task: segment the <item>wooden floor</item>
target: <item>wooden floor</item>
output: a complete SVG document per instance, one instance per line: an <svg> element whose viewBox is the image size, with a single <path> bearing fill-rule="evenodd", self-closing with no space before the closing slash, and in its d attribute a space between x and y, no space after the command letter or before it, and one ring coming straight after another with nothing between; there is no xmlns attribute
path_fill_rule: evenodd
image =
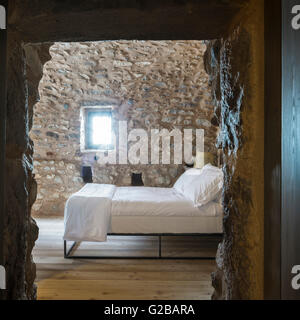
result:
<svg viewBox="0 0 300 320"><path fill-rule="evenodd" d="M210 299L212 292L210 275L215 269L215 261L145 260L89 260L68 260L63 258L63 243L62 239L63 229L63 220L58 218L53 219L37 219L40 230L39 238L34 249L34 260L37 265L37 273L38 299L57 300L68 300L72 299L97 300L114 299L118 300L161 299L188 299L195 300ZM82 245L76 250L75 254L88 254L92 255L101 252L105 254L126 255L130 254L157 255L157 240L153 237L144 237L140 238L132 237L113 237L106 243L97 245L90 243ZM204 247L199 239L187 237L188 238L164 238L163 254L169 256L175 254L179 255L202 254L215 255L216 241L208 241Z"/></svg>

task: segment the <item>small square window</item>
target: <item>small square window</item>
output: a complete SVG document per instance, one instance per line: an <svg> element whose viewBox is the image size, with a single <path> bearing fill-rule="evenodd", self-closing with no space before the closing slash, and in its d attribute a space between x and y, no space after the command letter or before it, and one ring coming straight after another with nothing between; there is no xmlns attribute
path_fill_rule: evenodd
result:
<svg viewBox="0 0 300 320"><path fill-rule="evenodd" d="M83 151L95 151L100 150L105 151L114 149L113 135L112 122L112 112L111 108L100 108L95 107L91 108L84 108L83 113L82 122L83 126L82 134L84 139L82 142Z"/></svg>

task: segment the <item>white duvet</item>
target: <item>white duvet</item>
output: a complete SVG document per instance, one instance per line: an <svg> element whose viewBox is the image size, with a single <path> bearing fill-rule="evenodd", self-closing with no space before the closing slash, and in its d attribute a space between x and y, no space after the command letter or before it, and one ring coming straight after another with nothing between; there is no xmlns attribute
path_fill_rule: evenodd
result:
<svg viewBox="0 0 300 320"><path fill-rule="evenodd" d="M211 217L220 215L222 211L219 204L213 201L200 208L195 207L192 201L188 199L174 188L127 187L117 187L113 185L92 184L88 184L78 192L74 194L68 199L65 209L65 228L64 239L72 241L95 241L99 242L106 241L107 234L111 228L111 216L175 216L180 217L203 216Z"/></svg>
<svg viewBox="0 0 300 320"><path fill-rule="evenodd" d="M65 207L64 220L65 229L64 236L64 240L77 241L100 241L98 242L106 241L107 237L107 232L110 227L111 219L111 209L112 199L116 188L114 185L94 184L86 184L80 191L72 195L68 200Z"/></svg>
<svg viewBox="0 0 300 320"><path fill-rule="evenodd" d="M204 206L201 210L194 206L193 202L185 197L184 195L173 188L130 187L120 187L116 188L112 203L112 216L176 216L180 217L195 216L216 216L218 213L214 201L208 206Z"/></svg>

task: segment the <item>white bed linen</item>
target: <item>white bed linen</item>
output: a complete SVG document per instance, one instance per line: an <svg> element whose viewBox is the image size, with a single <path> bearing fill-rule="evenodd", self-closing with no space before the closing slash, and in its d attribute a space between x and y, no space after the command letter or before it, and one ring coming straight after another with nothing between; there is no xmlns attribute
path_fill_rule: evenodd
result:
<svg viewBox="0 0 300 320"><path fill-rule="evenodd" d="M112 198L116 189L115 185L94 184L86 184L80 191L72 195L68 200L65 207L65 211L64 226L65 224L64 240L77 241L100 241L98 242L106 241L111 222L111 208Z"/></svg>
<svg viewBox="0 0 300 320"><path fill-rule="evenodd" d="M200 210L194 206L193 202L185 197L184 195L173 188L162 188L140 187L118 187L115 192L112 203L112 216L178 216L182 217L201 216L216 216L219 214L218 207L212 202L204 206Z"/></svg>
<svg viewBox="0 0 300 320"><path fill-rule="evenodd" d="M174 188L179 192L183 194L186 198L191 200L195 207L199 207L203 206L216 199L222 193L224 176L223 172L220 168L212 166L211 164L206 164L201 170L193 169L188 170L183 174L179 178L174 185Z"/></svg>
<svg viewBox="0 0 300 320"><path fill-rule="evenodd" d="M200 208L202 209L195 208L192 201L187 199L184 195L172 188L125 187L117 187L113 185L92 184L88 184L78 192L74 194L68 199L65 209L65 227L64 240L75 241L81 241L102 242L107 240L107 233L114 229L111 223L118 217L122 218L129 217L138 219L140 225L143 218L146 222L148 217L157 218L155 223L159 223L159 219L179 218L188 219L192 217L213 218L222 216L222 207L218 203L212 202ZM215 233L210 231L204 232L199 229L206 231L202 224L201 228L194 227L194 230L199 230L199 233ZM175 230L180 230L180 226L175 224ZM148 233L158 233L149 229ZM174 233L171 229L169 232L165 231L164 233ZM177 233L187 233L182 231ZM122 232L127 234L127 231Z"/></svg>

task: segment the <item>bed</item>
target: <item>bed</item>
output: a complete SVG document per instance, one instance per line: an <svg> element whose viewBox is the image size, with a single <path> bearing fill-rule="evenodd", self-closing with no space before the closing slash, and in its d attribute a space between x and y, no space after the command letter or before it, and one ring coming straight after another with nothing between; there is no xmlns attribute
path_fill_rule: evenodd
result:
<svg viewBox="0 0 300 320"><path fill-rule="evenodd" d="M221 170L208 164L201 170L191 169L184 173L178 180L172 188L132 187L118 187L114 185L94 184L87 184L78 192L72 195L66 203L65 212L64 253L65 258L104 258L106 257L71 256L71 252L79 242L105 242L108 235L150 235L159 237L159 254L156 258L162 258L161 251L161 237L166 236L181 236L185 235L194 236L216 237L222 235L223 208L220 201L223 183L223 174ZM70 249L68 249L68 241L74 242Z"/></svg>

